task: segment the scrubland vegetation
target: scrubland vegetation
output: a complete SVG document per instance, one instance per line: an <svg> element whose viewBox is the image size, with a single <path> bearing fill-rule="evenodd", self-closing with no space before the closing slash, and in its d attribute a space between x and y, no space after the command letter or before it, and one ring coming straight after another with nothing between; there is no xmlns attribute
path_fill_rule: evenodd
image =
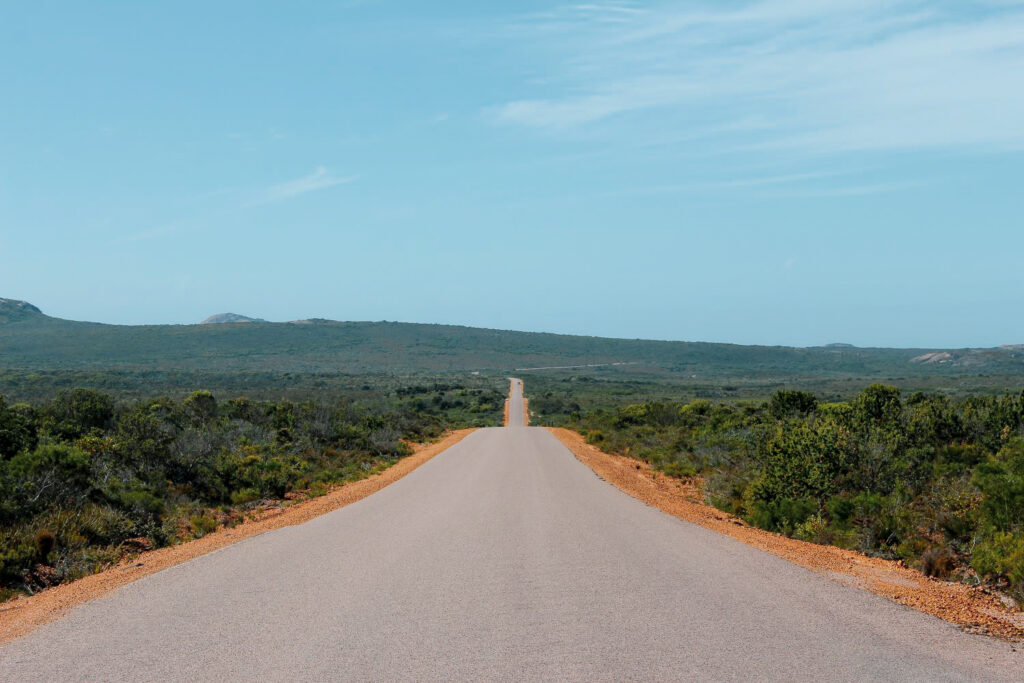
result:
<svg viewBox="0 0 1024 683"><path fill-rule="evenodd" d="M257 508L280 504L283 499L320 495L335 485L358 479L390 465L411 451L405 441L428 441L450 428L501 424L506 384L500 382L463 384L435 383L401 387L376 398L262 402L239 398L220 400L207 390L193 393L182 401L167 398L127 401L88 389L61 391L53 400L31 404L9 404L0 397L0 598L6 599L98 571L131 552L185 541L238 522Z"/></svg>
<svg viewBox="0 0 1024 683"><path fill-rule="evenodd" d="M222 394L272 399L346 394L366 382L376 387L397 377L416 374L465 376L475 370L498 378L521 373L531 386L535 375L525 368L586 366L585 376L624 383L672 385L677 395L726 400L761 398L780 388L813 390L823 397L846 394L873 382L886 382L910 391L918 389L946 393L995 393L1019 387L1024 373L1024 347L955 350L860 348L837 346L805 348L619 339L483 329L456 326L386 322L345 322L313 320L299 322L129 326L70 321L47 316L29 304L0 299L0 392L12 401L52 399L56 390L87 387L121 396L145 397L186 392L200 386Z"/></svg>
<svg viewBox="0 0 1024 683"><path fill-rule="evenodd" d="M991 584L1024 601L1024 394L959 398L918 392L903 396L898 388L874 383L846 401L822 402L807 391L780 390L765 402L714 403L703 398L686 402L659 401L625 404L607 396L603 407L592 393L584 408L566 391L548 390L530 395L535 421L574 427L601 449L641 459L669 475L700 480L707 503L740 516L752 525L813 542L834 545L904 562L936 577Z"/></svg>

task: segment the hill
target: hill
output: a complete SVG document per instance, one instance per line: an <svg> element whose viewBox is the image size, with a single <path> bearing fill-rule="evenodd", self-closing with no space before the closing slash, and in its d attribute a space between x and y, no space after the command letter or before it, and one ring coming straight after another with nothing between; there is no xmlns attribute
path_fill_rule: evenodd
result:
<svg viewBox="0 0 1024 683"><path fill-rule="evenodd" d="M13 299L0 298L0 324L15 322L38 317L42 317L42 312L38 308L27 302Z"/></svg>
<svg viewBox="0 0 1024 683"><path fill-rule="evenodd" d="M254 318L230 312L211 315L199 324L215 324L238 323L266 322L264 319Z"/></svg>
<svg viewBox="0 0 1024 683"><path fill-rule="evenodd" d="M695 385L804 383L904 380L904 384L947 388L970 377L975 385L1001 390L1019 388L1024 377L1024 349L1017 347L960 350L863 348L837 345L808 348L619 339L486 329L446 325L387 322L342 322L317 319L275 324L255 319L242 324L158 325L129 326L70 321L46 316L29 303L4 300L0 312L0 374L0 393L5 393L5 377L44 373L135 373L166 380L169 372L197 378L246 374L338 377L374 374L451 373L578 375L681 382Z"/></svg>

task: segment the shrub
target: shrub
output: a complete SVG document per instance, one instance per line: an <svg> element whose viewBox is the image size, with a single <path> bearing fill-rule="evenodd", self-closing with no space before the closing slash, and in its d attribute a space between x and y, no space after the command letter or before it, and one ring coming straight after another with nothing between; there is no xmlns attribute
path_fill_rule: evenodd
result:
<svg viewBox="0 0 1024 683"><path fill-rule="evenodd" d="M261 495L260 491L254 488L246 488L232 493L230 497L233 505L242 505L253 502L260 499Z"/></svg>
<svg viewBox="0 0 1024 683"><path fill-rule="evenodd" d="M38 445L38 434L31 415L31 411L19 411L17 406L12 408L7 407L0 395L0 460L11 457L24 450L32 450Z"/></svg>
<svg viewBox="0 0 1024 683"><path fill-rule="evenodd" d="M1018 600L1024 600L1024 535L998 531L975 548L972 559L972 565L979 574L985 577L1003 579L1008 583L1011 591Z"/></svg>
<svg viewBox="0 0 1024 683"><path fill-rule="evenodd" d="M19 531L6 531L0 530L0 584L7 586L19 586L23 584L26 575L34 565L37 551L32 541L31 537Z"/></svg>
<svg viewBox="0 0 1024 683"><path fill-rule="evenodd" d="M9 461L9 471L20 483L19 492L23 502L22 513L28 515L33 511L55 504L64 506L73 505L85 499L91 491L90 478L90 457L84 451L69 445L43 445L34 450L20 453Z"/></svg>
<svg viewBox="0 0 1024 683"><path fill-rule="evenodd" d="M673 461L659 465L658 469L669 476L680 478L690 478L697 475L697 469L690 463L678 461Z"/></svg>
<svg viewBox="0 0 1024 683"><path fill-rule="evenodd" d="M777 419L783 419L789 417L806 415L814 411L817 406L817 400L815 396L808 392L792 390L779 390L772 395L768 405L768 412Z"/></svg>
<svg viewBox="0 0 1024 683"><path fill-rule="evenodd" d="M976 468L973 481L983 494L981 506L987 524L998 530L1008 530L1011 526L1024 524L1024 439L1015 439L1002 448L996 457L990 459Z"/></svg>
<svg viewBox="0 0 1024 683"><path fill-rule="evenodd" d="M954 555L949 548L941 547L934 547L925 551L921 556L921 567L923 572L926 576L944 579L949 577L956 564Z"/></svg>
<svg viewBox="0 0 1024 683"><path fill-rule="evenodd" d="M39 561L43 564L47 564L50 555L55 547L56 541L55 535L49 529L41 529L36 533L35 540L35 547Z"/></svg>
<svg viewBox="0 0 1024 683"><path fill-rule="evenodd" d="M112 397L89 389L78 388L71 391L61 391L45 410L46 420L52 432L61 438L71 440L81 437L95 429L101 430L109 426L114 414L114 402Z"/></svg>
<svg viewBox="0 0 1024 683"><path fill-rule="evenodd" d="M798 526L806 522L817 510L817 504L813 499L807 498L796 499L780 498L771 501L759 500L753 500L748 503L747 521L755 526L768 530L779 531L791 536L795 532Z"/></svg>
<svg viewBox="0 0 1024 683"><path fill-rule="evenodd" d="M217 526L217 522L210 516L206 514L194 514L190 516L190 525L195 538L199 538L216 530Z"/></svg>

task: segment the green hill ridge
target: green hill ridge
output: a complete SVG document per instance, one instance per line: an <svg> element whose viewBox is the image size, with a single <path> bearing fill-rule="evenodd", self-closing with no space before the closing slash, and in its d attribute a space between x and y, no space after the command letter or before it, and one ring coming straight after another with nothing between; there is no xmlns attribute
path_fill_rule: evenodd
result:
<svg viewBox="0 0 1024 683"><path fill-rule="evenodd" d="M5 369L64 370L156 370L238 372L345 373L437 373L479 371L509 372L526 369L596 366L617 374L688 378L853 377L886 377L979 374L1024 376L1024 349L1015 346L961 350L864 348L841 345L819 347L749 346L719 343L634 340L488 329L436 324L385 322L344 322L319 319L277 323L248 318L246 324L152 325L113 325L51 318L27 302L0 298L0 367Z"/></svg>

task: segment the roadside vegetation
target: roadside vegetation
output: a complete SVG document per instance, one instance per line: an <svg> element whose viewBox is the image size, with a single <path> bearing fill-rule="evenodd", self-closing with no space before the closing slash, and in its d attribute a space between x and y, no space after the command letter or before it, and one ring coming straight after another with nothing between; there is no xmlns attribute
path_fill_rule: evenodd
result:
<svg viewBox="0 0 1024 683"><path fill-rule="evenodd" d="M846 401L822 402L810 392L781 389L765 402L716 403L702 398L683 403L663 400L618 405L607 396L603 406L593 399L583 408L569 393L528 391L535 422L574 428L600 449L640 459L667 474L700 482L707 503L739 516L752 525L816 543L829 544L903 562L931 576L992 585L1024 601L1024 394L956 398L936 393L903 395L897 387L874 383Z"/></svg>
<svg viewBox="0 0 1024 683"><path fill-rule="evenodd" d="M437 439L446 429L502 424L505 382L458 384L436 382L403 387L373 399L335 398L329 401L253 401L243 398L220 400L208 391L196 391L183 400L160 398L126 401L89 389L67 390L46 402L9 404L0 397L0 601L104 569L130 553L189 540L237 523L259 509L282 504L284 500L323 495L333 486L369 476L411 452L407 443Z"/></svg>

